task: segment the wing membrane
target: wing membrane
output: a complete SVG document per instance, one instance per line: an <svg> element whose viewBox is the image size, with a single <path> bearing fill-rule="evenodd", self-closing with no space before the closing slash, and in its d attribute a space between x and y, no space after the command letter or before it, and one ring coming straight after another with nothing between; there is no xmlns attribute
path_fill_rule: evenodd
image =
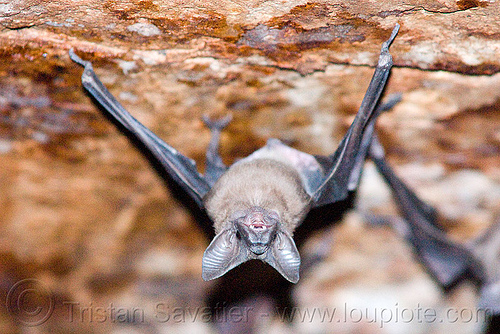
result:
<svg viewBox="0 0 500 334"><path fill-rule="evenodd" d="M400 25L396 25L389 39L383 43L377 66L359 110L347 133L341 142L337 150L331 157L332 165L324 181L315 192L312 198L315 206L319 206L331 203L345 199L350 191L354 190L357 185L358 176L353 175L360 172L360 160L364 160L366 153L366 149L362 149L362 141L369 142L369 138L364 135L369 124L374 123L377 115L374 115L380 97L385 87L393 63L392 58L389 52L389 47L397 34Z"/></svg>
<svg viewBox="0 0 500 334"><path fill-rule="evenodd" d="M84 67L84 71L82 75L82 83L85 88L99 103L107 112L140 141L161 164L164 169L182 188L190 194L200 207L202 207L202 199L206 193L210 190L209 184L197 170L195 162L179 153L179 152L167 144L133 117L112 95L102 83L95 73L90 62L84 61L80 58L70 49L70 58L77 63Z"/></svg>

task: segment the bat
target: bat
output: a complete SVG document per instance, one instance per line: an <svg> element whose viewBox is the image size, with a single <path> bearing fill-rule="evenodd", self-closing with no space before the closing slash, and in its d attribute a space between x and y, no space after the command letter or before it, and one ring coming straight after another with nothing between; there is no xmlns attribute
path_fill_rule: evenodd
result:
<svg viewBox="0 0 500 334"><path fill-rule="evenodd" d="M470 243L466 245L481 263L482 263L485 270L485 278L480 288L480 297L478 307L486 310L498 318L500 318L500 220L498 220L490 226L482 235L475 239Z"/></svg>
<svg viewBox="0 0 500 334"><path fill-rule="evenodd" d="M437 282L445 289L451 288L465 277L469 277L479 283L485 280L484 267L467 247L451 240L450 238L438 223L438 217L437 210L423 201L407 186L398 178L385 159L384 150L376 135L373 135L368 155L393 192L396 203L404 219L402 220L406 239L413 247L417 256Z"/></svg>
<svg viewBox="0 0 500 334"><path fill-rule="evenodd" d="M334 153L329 156L314 156L289 147L277 139L269 139L265 146L227 168L218 154L219 134L228 123L230 118L215 121L205 118L205 124L211 129L212 138L207 151L205 176L199 173L194 161L184 156L163 141L126 111L104 86L94 72L91 63L83 60L70 50L69 55L73 61L83 66L82 85L107 112L130 133L134 135L159 162L166 173L186 191L201 208L205 209L213 224L215 236L204 253L202 261L202 279L207 280L218 278L233 268L251 259L260 259L273 267L290 282L296 283L299 279L300 255L292 238L294 230L303 220L310 209L343 200L356 189L371 139L370 131L379 113L377 106L388 79L393 62L389 49L399 30L397 23L388 40L383 43L376 68L360 107L351 125Z"/></svg>
<svg viewBox="0 0 500 334"><path fill-rule="evenodd" d="M398 221L403 224L404 236L413 247L417 257L431 275L446 292L468 278L475 283L479 294L478 308L484 310L489 324L485 328L485 333L494 333L498 332L500 317L500 220L491 225L482 235L466 244L461 244L453 241L439 225L437 210L423 201L407 186L401 181L386 161L384 150L376 135L372 135L368 157L375 162L376 167L391 189L398 207L404 218ZM373 125L367 131L372 131Z"/></svg>

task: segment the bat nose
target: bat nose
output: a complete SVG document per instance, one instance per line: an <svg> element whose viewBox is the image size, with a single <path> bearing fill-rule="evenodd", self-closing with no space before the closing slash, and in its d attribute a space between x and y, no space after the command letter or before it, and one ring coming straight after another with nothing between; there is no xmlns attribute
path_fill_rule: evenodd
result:
<svg viewBox="0 0 500 334"><path fill-rule="evenodd" d="M264 216L262 212L256 211L258 212L253 212L250 217L248 226L252 229L258 231L262 231L267 230L268 226L265 222Z"/></svg>
<svg viewBox="0 0 500 334"><path fill-rule="evenodd" d="M249 223L249 227L253 229L254 230L258 230L263 231L267 229L267 225L265 224L263 220L252 220L250 224Z"/></svg>

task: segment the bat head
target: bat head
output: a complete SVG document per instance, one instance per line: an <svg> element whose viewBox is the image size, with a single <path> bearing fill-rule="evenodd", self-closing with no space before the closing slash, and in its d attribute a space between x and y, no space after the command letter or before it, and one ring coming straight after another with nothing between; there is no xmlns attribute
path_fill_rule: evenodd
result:
<svg viewBox="0 0 500 334"><path fill-rule="evenodd" d="M279 222L279 217L277 213L273 211L268 211L260 207L253 207L242 213L238 219L236 219L235 224L237 232L247 247L254 255L259 256L265 253L269 248L269 247L276 237L277 230Z"/></svg>
<svg viewBox="0 0 500 334"><path fill-rule="evenodd" d="M232 218L230 228L224 230L217 234L204 253L202 267L202 276L205 281L217 278L242 263L252 259L259 259L271 265L288 280L295 283L299 280L300 257L294 242L290 235L281 228L279 213L258 206L254 206L246 210L235 213Z"/></svg>

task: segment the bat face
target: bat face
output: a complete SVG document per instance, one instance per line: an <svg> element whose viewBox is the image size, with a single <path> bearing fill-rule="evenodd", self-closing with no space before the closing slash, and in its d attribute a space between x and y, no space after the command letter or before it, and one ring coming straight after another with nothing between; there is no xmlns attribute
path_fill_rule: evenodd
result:
<svg viewBox="0 0 500 334"><path fill-rule="evenodd" d="M243 212L237 214L239 217L234 222L237 232L251 252L257 256L264 254L276 237L279 219L278 213L274 211L269 211L259 206L255 206Z"/></svg>
<svg viewBox="0 0 500 334"><path fill-rule="evenodd" d="M272 224L270 228L263 228L261 221L248 225L244 223L234 222L234 228L225 230L218 234L212 241L204 253L202 264L202 276L204 280L210 280L220 277L233 268L249 260L256 259L266 262L273 267L285 277L289 281L296 283L299 279L300 256L293 240L289 234L279 228L279 224ZM255 215L255 211L244 218L246 220ZM259 214L262 208L258 208Z"/></svg>
<svg viewBox="0 0 500 334"><path fill-rule="evenodd" d="M278 214L259 207L252 207L231 223L232 227L216 236L204 254L203 263L203 276L208 279L219 277L235 266L252 259L258 259L266 262L277 269L284 277L293 282L298 281L298 273L300 261L300 256L291 237L281 229Z"/></svg>
<svg viewBox="0 0 500 334"><path fill-rule="evenodd" d="M214 185L204 202L208 213L214 222L216 235L204 254L202 265L202 274L204 279L211 279L219 277L237 265L252 259L259 259L269 264L279 271L284 277L293 282L299 281L300 257L291 235L296 226L300 223L309 209L310 197L305 190L299 174L293 167L276 159L247 157L231 167Z"/></svg>

